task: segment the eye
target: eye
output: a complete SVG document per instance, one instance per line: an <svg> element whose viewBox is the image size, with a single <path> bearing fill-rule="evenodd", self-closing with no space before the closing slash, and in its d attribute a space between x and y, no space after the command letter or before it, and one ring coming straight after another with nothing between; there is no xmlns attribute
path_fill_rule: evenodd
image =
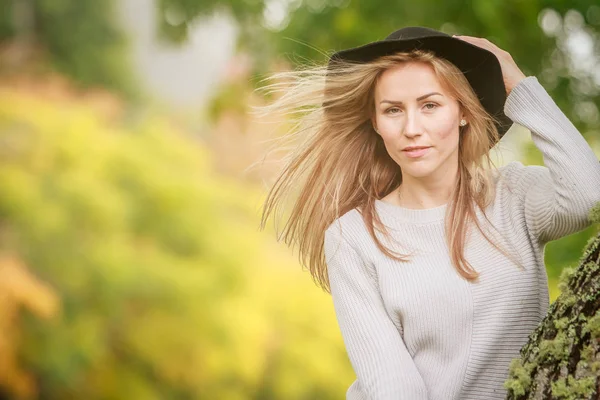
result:
<svg viewBox="0 0 600 400"><path fill-rule="evenodd" d="M396 107L391 107L386 110L385 111L386 114L396 114L400 112L400 108ZM424 104L424 107L429 110L432 110L438 107L439 107L439 105L435 103L430 103L432 102Z"/></svg>

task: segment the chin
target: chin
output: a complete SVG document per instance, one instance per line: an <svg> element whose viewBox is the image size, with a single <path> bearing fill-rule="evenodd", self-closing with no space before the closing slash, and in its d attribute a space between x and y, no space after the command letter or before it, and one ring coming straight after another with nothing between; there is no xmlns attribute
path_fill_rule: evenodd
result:
<svg viewBox="0 0 600 400"><path fill-rule="evenodd" d="M409 167L401 168L404 174L410 175L411 177L420 179L421 178L425 178L429 176L436 170L436 166L430 165L425 163L422 165L414 165Z"/></svg>

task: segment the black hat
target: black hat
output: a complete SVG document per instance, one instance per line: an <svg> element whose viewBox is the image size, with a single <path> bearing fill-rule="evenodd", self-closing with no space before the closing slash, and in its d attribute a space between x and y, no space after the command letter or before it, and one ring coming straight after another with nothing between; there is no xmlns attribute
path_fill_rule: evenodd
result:
<svg viewBox="0 0 600 400"><path fill-rule="evenodd" d="M329 65L337 61L356 62L360 63L371 61L379 57L392 54L396 52L416 49L431 50L438 56L451 62L461 70L474 90L486 111L498 120L496 124L500 139L508 130L513 122L505 115L503 110L506 99L506 90L499 61L493 53L487 50L433 29L425 27L405 27L390 34L383 40L370 43L359 47L339 51L330 56Z"/></svg>

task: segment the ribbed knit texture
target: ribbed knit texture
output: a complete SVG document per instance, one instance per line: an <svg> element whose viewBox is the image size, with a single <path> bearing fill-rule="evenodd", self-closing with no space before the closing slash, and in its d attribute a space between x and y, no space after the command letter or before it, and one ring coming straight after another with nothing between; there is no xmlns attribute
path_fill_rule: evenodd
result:
<svg viewBox="0 0 600 400"><path fill-rule="evenodd" d="M592 149L533 75L521 81L510 93L504 107L505 114L513 121L529 129L535 144L543 154L545 166L525 166L516 160L500 168L495 176L496 198L485 212L501 234L495 236L498 243L521 260L523 270L490 245L476 228L471 229L465 249L465 257L480 274L479 282L471 283L462 278L452 265L444 236L443 221L447 205L429 209L408 209L378 200L376 208L382 220L399 244L383 240L384 244L401 253L415 252L411 262L394 261L379 251L369 234L357 209L349 211L331 224L325 234L325 254L335 311L348 356L357 377L346 393L346 399L395 400L504 399L507 393L503 386L511 359L516 358L529 335L546 314L549 305L548 280L544 262L544 244L589 227L588 212L595 203L600 201L600 165Z"/></svg>

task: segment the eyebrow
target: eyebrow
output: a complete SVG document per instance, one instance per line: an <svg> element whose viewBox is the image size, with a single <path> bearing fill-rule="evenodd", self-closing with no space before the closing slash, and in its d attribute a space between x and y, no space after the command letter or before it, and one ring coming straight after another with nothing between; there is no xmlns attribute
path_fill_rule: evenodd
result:
<svg viewBox="0 0 600 400"><path fill-rule="evenodd" d="M444 96L440 93L436 92L432 92L427 94L426 94L417 98L416 100L419 101L428 97L435 95L440 95ZM399 104L403 104L403 102L399 101L386 100L382 100L379 104L384 103Z"/></svg>

